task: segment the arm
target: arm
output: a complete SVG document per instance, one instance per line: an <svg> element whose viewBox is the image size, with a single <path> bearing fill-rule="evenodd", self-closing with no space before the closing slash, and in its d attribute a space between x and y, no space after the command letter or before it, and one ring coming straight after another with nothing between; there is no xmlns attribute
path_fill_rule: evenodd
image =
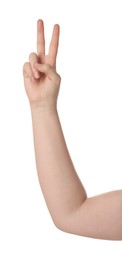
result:
<svg viewBox="0 0 122 260"><path fill-rule="evenodd" d="M118 191L114 191L90 198L88 198L85 190L78 176L74 167L67 148L60 122L57 110L57 100L61 79L56 70L56 58L58 45L59 29L57 25L54 28L51 42L48 56L45 56L44 49L44 30L42 21L38 23L37 51L38 55L32 53L29 57L30 62L24 64L24 76L25 88L29 99L31 111L32 119L34 143L36 164L39 181L49 211L56 226L63 231L78 235L102 239L122 240L122 190ZM36 70L37 75L33 74Z"/></svg>
<svg viewBox="0 0 122 260"><path fill-rule="evenodd" d="M35 150L37 170L41 187L45 198L48 209L56 226L63 231L83 236L105 239L122 239L122 191L114 191L91 198L87 198L86 193L81 182L77 175L67 149L57 111L56 109L48 110L45 109L31 108L33 127Z"/></svg>
<svg viewBox="0 0 122 260"><path fill-rule="evenodd" d="M55 224L59 227L63 225L68 215L80 207L81 203L86 199L86 193L79 179L75 170L67 149L60 123L57 111L56 109L39 109L31 107L31 110L33 126L34 141L35 147L36 162L39 179L40 184L48 207Z"/></svg>

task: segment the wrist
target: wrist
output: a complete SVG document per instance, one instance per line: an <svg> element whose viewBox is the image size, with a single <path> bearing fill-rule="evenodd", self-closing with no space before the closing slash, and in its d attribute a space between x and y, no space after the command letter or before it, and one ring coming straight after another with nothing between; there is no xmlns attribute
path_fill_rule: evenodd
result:
<svg viewBox="0 0 122 260"><path fill-rule="evenodd" d="M48 104L48 105L41 102L41 105L40 102L32 102L34 103L30 103L30 108L32 113L39 113L37 112L42 113L52 113L57 112L57 104Z"/></svg>

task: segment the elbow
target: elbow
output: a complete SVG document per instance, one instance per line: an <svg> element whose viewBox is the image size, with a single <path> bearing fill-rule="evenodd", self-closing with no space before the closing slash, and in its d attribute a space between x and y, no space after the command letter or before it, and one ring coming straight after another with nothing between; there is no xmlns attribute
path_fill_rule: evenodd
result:
<svg viewBox="0 0 122 260"><path fill-rule="evenodd" d="M64 227L65 226L58 224L60 223L56 224L58 223L54 223L56 228L61 231L66 232L64 233L68 233Z"/></svg>
<svg viewBox="0 0 122 260"><path fill-rule="evenodd" d="M80 215L81 210L81 206L79 207L71 212L70 212L66 215L64 216L63 214L61 218L58 216L57 218L53 219L53 222L56 228L63 232L72 234L84 236L84 231L83 233L84 227L84 218L83 214ZM82 201L82 207L83 205L86 201L86 199L84 199L83 203ZM79 214L80 216L80 222L79 219Z"/></svg>
<svg viewBox="0 0 122 260"><path fill-rule="evenodd" d="M66 223L64 219L64 221L60 220L62 221L58 220L54 221L53 219L53 222L55 226L57 229L66 233L68 233L66 226Z"/></svg>
<svg viewBox="0 0 122 260"><path fill-rule="evenodd" d="M63 215L61 219L57 219L53 220L53 222L56 228L61 231L67 233L73 234L77 234L77 232L76 232L74 223L75 221L75 214L77 213L73 214L75 213L71 214L73 213L69 214L67 215L69 216L64 216L63 218Z"/></svg>
<svg viewBox="0 0 122 260"><path fill-rule="evenodd" d="M70 232L69 232L69 228L70 230L69 225L69 221L67 220L68 219L62 216L62 219L57 218L53 219L55 218L52 218L54 226L59 230L64 232L67 233L72 233Z"/></svg>
<svg viewBox="0 0 122 260"><path fill-rule="evenodd" d="M59 224L55 224L55 226L58 230L63 232L66 233L70 234L74 234L76 233L72 232L72 228L71 228L67 226L65 225L67 224L61 224L57 223Z"/></svg>

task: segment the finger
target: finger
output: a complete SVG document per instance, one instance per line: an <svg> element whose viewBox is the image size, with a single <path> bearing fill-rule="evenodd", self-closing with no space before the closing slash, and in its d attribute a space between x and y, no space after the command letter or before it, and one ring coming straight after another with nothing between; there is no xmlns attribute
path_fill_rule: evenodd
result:
<svg viewBox="0 0 122 260"><path fill-rule="evenodd" d="M39 19L37 22L37 53L39 57L43 54L44 56L45 54L45 44L44 29L44 25L43 20Z"/></svg>
<svg viewBox="0 0 122 260"><path fill-rule="evenodd" d="M34 52L30 54L29 57L29 61L30 61L33 73L33 76L37 79L41 78L40 77L40 73L34 68L34 64L38 62L39 60L39 59L36 53L35 54Z"/></svg>
<svg viewBox="0 0 122 260"><path fill-rule="evenodd" d="M23 68L23 72L24 80L33 80L33 73L30 62L26 62L25 64L24 62Z"/></svg>
<svg viewBox="0 0 122 260"><path fill-rule="evenodd" d="M36 63L34 66L37 70L43 73L51 80L57 83L60 82L60 78L61 79L59 74L56 73L56 72L50 65L46 64L42 64Z"/></svg>
<svg viewBox="0 0 122 260"><path fill-rule="evenodd" d="M55 66L56 60L56 58L58 50L59 40L60 28L58 24L55 24L53 30L52 36L49 48L49 52L48 55L50 56L53 63Z"/></svg>
<svg viewBox="0 0 122 260"><path fill-rule="evenodd" d="M28 78L29 76L29 78L33 76L33 73L29 62L25 62L27 63L24 63L23 68L23 74L24 78Z"/></svg>

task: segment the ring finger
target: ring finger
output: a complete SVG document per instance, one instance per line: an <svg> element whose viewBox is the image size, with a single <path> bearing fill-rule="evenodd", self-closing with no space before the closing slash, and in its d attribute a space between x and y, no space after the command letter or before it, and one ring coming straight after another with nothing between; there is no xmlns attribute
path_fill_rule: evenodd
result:
<svg viewBox="0 0 122 260"><path fill-rule="evenodd" d="M38 63L39 59L36 53L32 53L29 55L29 59L33 73L34 77L37 79L41 78L40 77L40 75L39 71L38 71L34 68L34 64L37 63Z"/></svg>

